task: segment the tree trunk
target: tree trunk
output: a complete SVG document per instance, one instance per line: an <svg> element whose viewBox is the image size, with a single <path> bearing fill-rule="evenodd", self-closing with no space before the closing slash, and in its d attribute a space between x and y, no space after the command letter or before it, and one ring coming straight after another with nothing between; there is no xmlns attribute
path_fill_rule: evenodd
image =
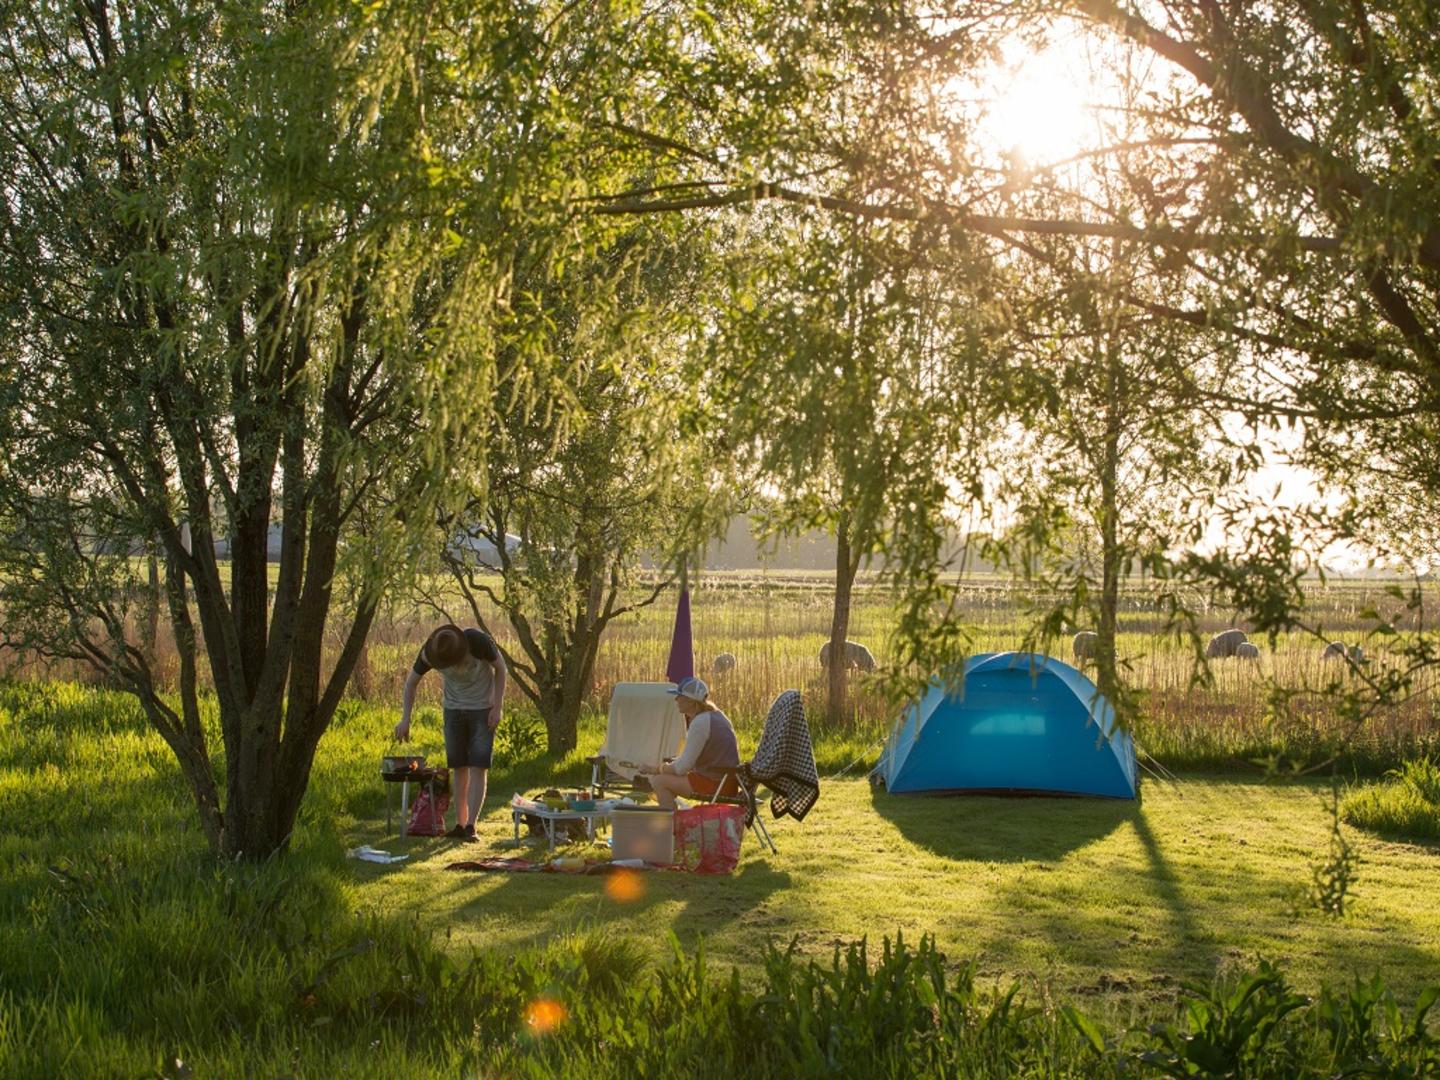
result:
<svg viewBox="0 0 1440 1080"><path fill-rule="evenodd" d="M836 585L831 630L828 675L828 693L827 716L830 724L839 725L848 720L847 695L849 665L846 647L851 606L853 582L858 570L859 554L852 554L849 515L842 511L837 524Z"/></svg>
<svg viewBox="0 0 1440 1080"><path fill-rule="evenodd" d="M558 684L547 688L540 696L538 704L546 729L548 754L553 757L562 757L575 749L578 744L578 720L583 704L583 694L579 693L572 679L564 678Z"/></svg>
<svg viewBox="0 0 1440 1080"><path fill-rule="evenodd" d="M159 560L152 544L147 546L147 589L142 610L142 617L140 649L143 659L153 672L157 661L159 620L163 594L159 569Z"/></svg>
<svg viewBox="0 0 1440 1080"><path fill-rule="evenodd" d="M1108 411L1099 471L1100 488L1101 588L1096 657L1098 690L1113 704L1117 701L1118 675L1117 656L1118 608L1122 556L1118 535L1118 486L1120 425L1113 411ZM1117 364L1112 360L1107 369L1107 381L1110 392L1108 400L1116 401Z"/></svg>

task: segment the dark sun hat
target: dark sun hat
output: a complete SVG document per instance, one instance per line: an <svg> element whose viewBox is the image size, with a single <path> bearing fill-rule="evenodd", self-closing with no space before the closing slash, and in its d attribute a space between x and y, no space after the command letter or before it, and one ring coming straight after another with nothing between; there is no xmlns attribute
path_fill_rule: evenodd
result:
<svg viewBox="0 0 1440 1080"><path fill-rule="evenodd" d="M462 630L453 624L447 624L433 631L423 647L423 654L426 661L432 668L440 669L449 667L457 663L469 653L468 642Z"/></svg>

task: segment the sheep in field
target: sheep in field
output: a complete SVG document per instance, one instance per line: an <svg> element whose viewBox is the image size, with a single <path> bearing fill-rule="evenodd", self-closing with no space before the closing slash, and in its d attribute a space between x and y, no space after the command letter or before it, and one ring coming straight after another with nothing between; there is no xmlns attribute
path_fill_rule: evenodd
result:
<svg viewBox="0 0 1440 1080"><path fill-rule="evenodd" d="M1256 645L1248 641L1240 643L1236 648L1234 656L1240 659L1255 660L1259 660L1260 656L1260 650Z"/></svg>
<svg viewBox="0 0 1440 1080"><path fill-rule="evenodd" d="M860 643L852 641L845 641L846 662L849 667L872 672L876 666L875 658L868 648ZM830 659L830 642L827 641L821 648L819 658L821 666L828 668Z"/></svg>
<svg viewBox="0 0 1440 1080"><path fill-rule="evenodd" d="M1230 658L1235 657L1239 646L1247 641L1247 635L1243 630L1232 628L1215 635L1207 645L1205 654L1206 658Z"/></svg>
<svg viewBox="0 0 1440 1080"><path fill-rule="evenodd" d="M737 657L733 654L726 651L715 656L712 662L712 673L717 676L726 674L734 670L737 664Z"/></svg>
<svg viewBox="0 0 1440 1080"><path fill-rule="evenodd" d="M1080 631L1074 635L1072 642L1072 653L1074 660L1082 662L1086 660L1094 659L1098 646L1098 634L1093 631Z"/></svg>
<svg viewBox="0 0 1440 1080"><path fill-rule="evenodd" d="M1347 645L1343 642L1333 641L1326 646L1322 654L1322 660L1327 661L1348 659L1352 662L1358 664L1363 661L1363 648L1359 645Z"/></svg>

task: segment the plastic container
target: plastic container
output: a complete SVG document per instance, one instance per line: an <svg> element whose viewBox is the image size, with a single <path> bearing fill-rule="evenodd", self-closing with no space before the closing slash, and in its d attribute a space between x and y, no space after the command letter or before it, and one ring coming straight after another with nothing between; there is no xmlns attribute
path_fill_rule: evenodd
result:
<svg viewBox="0 0 1440 1080"><path fill-rule="evenodd" d="M674 860L674 811L657 807L617 806L612 813L612 861L638 859L653 865L671 865Z"/></svg>
<svg viewBox="0 0 1440 1080"><path fill-rule="evenodd" d="M569 799L568 802L569 808L575 811L585 812L594 811L596 808L596 800L592 799Z"/></svg>

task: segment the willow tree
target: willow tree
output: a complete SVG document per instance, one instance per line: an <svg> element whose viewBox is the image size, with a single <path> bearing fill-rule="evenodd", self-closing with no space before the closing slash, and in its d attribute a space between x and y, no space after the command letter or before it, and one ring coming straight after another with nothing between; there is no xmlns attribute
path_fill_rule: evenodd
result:
<svg viewBox="0 0 1440 1080"><path fill-rule="evenodd" d="M609 24L519 19L504 5L467 5L464 22L418 32L382 8L335 4L111 5L107 2L17 7L0 20L0 339L7 363L0 387L0 514L8 524L0 575L6 644L91 664L134 693L178 760L211 846L228 857L260 858L287 846L315 757L385 589L453 496L452 478L482 469L501 339L511 312L508 269L520 237L578 251L586 244L564 208L574 177L561 151L575 118L547 80L605 75L586 55ZM165 604L180 660L173 697L136 638L137 553L153 543L163 555ZM221 740L213 745L201 698L212 688ZM529 352L509 350L507 377L520 386ZM275 577L266 561L271 528L280 536ZM465 81L463 96L435 92L449 78ZM504 407L523 409L532 396L524 390ZM464 155L437 159L436 144Z"/></svg>
<svg viewBox="0 0 1440 1080"><path fill-rule="evenodd" d="M830 531L836 538L835 591L829 630L828 716L835 723L848 720L846 651L855 582L862 560L891 549L896 526L914 506L913 484L933 483L947 468L962 471L959 417L977 418L984 409L963 320L951 306L936 302L941 291L926 254L914 251L912 230L902 225L868 225L832 220L803 212L767 215L766 241L749 248L733 269L748 301L733 306L721 319L706 383L726 426L739 436L739 458L758 484L782 494L769 502L763 521L770 532Z"/></svg>
<svg viewBox="0 0 1440 1080"><path fill-rule="evenodd" d="M1248 360L1248 374L1225 387L1190 387L1192 400L1254 420L1302 424L1301 462L1319 468L1340 490L1402 492L1421 520L1433 501L1440 356L1435 299L1440 262L1436 174L1440 133L1428 122L1439 78L1434 5L1415 1L1379 6L1342 0L1152 5L1116 0L1010 4L892 5L867 17L846 4L827 8L801 29L797 5L769 5L770 27L752 47L745 5L718 5L699 46L705 72L753 69L753 78L737 78L709 126L688 122L681 111L706 91L676 92L668 110L632 110L626 127L682 147L664 191L615 191L603 208L610 213L687 212L766 201L810 206L834 216L914 224L938 251L955 244L967 252L952 281L973 294L984 256L1001 266L1051 268L1043 240L1117 239L1165 267L1174 288L1163 295L1139 292L1120 298L1140 313L1191 328ZM1034 45L1077 33L1126 91L1097 103L1128 114L1138 123L1104 128L1082 154L1131 196L1106 208L1084 185L1067 185L1049 162L1014 162L983 139L986 60L1000 40ZM1263 505L1240 509L1275 520L1247 531L1249 573L1216 560L1188 559L1189 572L1236 595L1262 626L1289 626L1297 613L1296 531L1306 528ZM1106 99L1106 77L1077 95ZM1175 388L1184 389L1184 364L1174 365ZM943 481L928 496L932 506L945 498ZM920 580L934 574L917 555Z"/></svg>
<svg viewBox="0 0 1440 1080"><path fill-rule="evenodd" d="M717 482L730 451L723 436L696 423L696 402L683 373L700 337L710 248L705 231L656 220L615 229L609 241L592 256L556 267L540 253L517 266L517 327L549 371L531 408L499 411L485 434L490 449L483 488L441 526L442 562L476 622L502 641L513 678L545 722L548 752L562 756L577 745L579 716L593 689L595 666L602 639L613 621L651 604L674 582L680 558L700 544L729 507L729 493ZM508 373L497 388L503 400L521 391ZM496 619L509 623L510 634L494 634Z"/></svg>
<svg viewBox="0 0 1440 1080"><path fill-rule="evenodd" d="M1046 206L1052 228L1127 236L1169 267L1178 286L1163 298L1133 292L1124 299L1136 312L1197 330L1246 361L1228 385L1195 386L1195 398L1262 424L1293 426L1298 433L1292 460L1317 472L1329 496L1349 497L1343 515L1262 505L1247 507L1243 566L1220 559L1187 559L1196 579L1217 584L1263 629L1309 628L1296 566L1307 538L1313 551L1338 538L1424 560L1439 510L1440 462L1434 450L1440 423L1440 227L1440 188L1435 184L1440 135L1426 120L1440 75L1435 7L1421 3L1375 5L1339 0L1253 5L1219 2L1157 7L1107 0L1068 5L1098 40L1148 66L1143 139L1097 147L1096 160L1134 195L1131 214L1098 213L1078 190L1060 214ZM1393 651L1411 673L1434 664L1433 635L1391 636ZM1409 679L1386 679L1369 687L1377 704L1408 692ZM1376 627L1390 635L1396 627L1382 617ZM1418 590L1405 603L1424 604Z"/></svg>
<svg viewBox="0 0 1440 1080"><path fill-rule="evenodd" d="M1138 311L1121 297L1164 294L1165 273L1116 240L1059 244L1049 253L1049 273L1032 273L1035 283L1011 333L1007 359L989 377L1013 384L995 396L1013 402L1009 438L997 494L1014 508L1012 532L1025 538L1010 554L1021 573L1040 576L1054 604L1038 628L1043 636L1057 634L1067 624L1095 629L1098 687L1123 715L1132 712L1123 662L1117 647L1122 585L1137 571L1154 570L1163 580L1174 547L1213 544L1208 509L1216 499L1242 482L1255 454L1254 446L1232 453L1221 409L1206 406L1195 390L1222 384L1228 355L1191 328ZM1174 605L1175 631L1198 643L1191 614Z"/></svg>

